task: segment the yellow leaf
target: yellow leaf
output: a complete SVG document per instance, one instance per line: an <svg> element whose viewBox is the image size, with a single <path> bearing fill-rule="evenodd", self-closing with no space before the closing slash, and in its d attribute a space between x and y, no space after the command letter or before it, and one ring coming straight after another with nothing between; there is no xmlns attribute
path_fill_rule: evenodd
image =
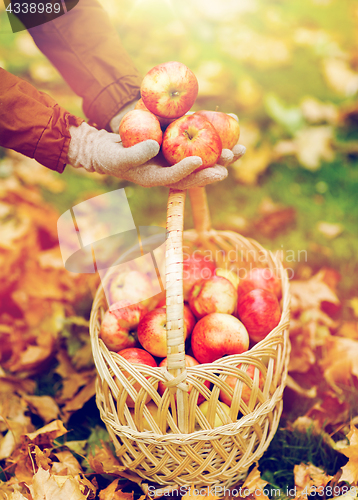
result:
<svg viewBox="0 0 358 500"><path fill-rule="evenodd" d="M99 499L102 500L133 500L133 492L131 493L124 493L120 488L118 484L119 480L120 479L116 479L106 488L99 493Z"/></svg>
<svg viewBox="0 0 358 500"><path fill-rule="evenodd" d="M28 484L28 487L34 500L86 500L87 496L82 493L79 482L75 477L67 476L62 478L51 475L49 471L46 471L40 467L33 477L32 484Z"/></svg>
<svg viewBox="0 0 358 500"><path fill-rule="evenodd" d="M58 406L52 397L48 396L31 396L25 395L24 399L28 404L32 411L41 417L46 424L58 418L60 410Z"/></svg>
<svg viewBox="0 0 358 500"><path fill-rule="evenodd" d="M336 304L340 303L337 296L323 280L324 276L324 272L321 271L308 280L296 280L292 281L290 286L291 298L291 310L294 312L312 308L320 308L321 302L326 301Z"/></svg>
<svg viewBox="0 0 358 500"><path fill-rule="evenodd" d="M61 420L56 420L41 428L32 433L25 434L23 437L25 441L32 442L36 444L42 444L47 443L48 447L52 446L53 441L58 437L64 435L67 431L63 424Z"/></svg>
<svg viewBox="0 0 358 500"><path fill-rule="evenodd" d="M358 297L355 297L349 301L350 305L350 306L353 310L354 315L358 318Z"/></svg>
<svg viewBox="0 0 358 500"><path fill-rule="evenodd" d="M342 233L343 229L342 225L338 223L330 223L322 221L319 221L317 225L317 230L322 234L328 239L333 239L335 238Z"/></svg>
<svg viewBox="0 0 358 500"><path fill-rule="evenodd" d="M263 144L257 149L251 150L245 154L245 156L230 166L233 170L235 179L240 182L247 185L255 185L259 176L266 171L273 158L272 147L268 144Z"/></svg>
<svg viewBox="0 0 358 500"><path fill-rule="evenodd" d="M306 488L310 491L311 486L313 491L320 491L319 487L320 488L325 486L331 480L333 476L328 475L321 469L311 464L305 464L301 463L300 465L294 465L294 478L298 496L299 496L300 492Z"/></svg>
<svg viewBox="0 0 358 500"><path fill-rule="evenodd" d="M356 427L352 425L349 433L347 436L350 442L349 446L339 451L349 458L348 463L344 466L342 468L343 473L341 477L341 481L347 481L351 484L356 484L358 480L358 431Z"/></svg>
<svg viewBox="0 0 358 500"><path fill-rule="evenodd" d="M346 386L351 385L351 381L352 375L358 377L358 341L348 338L332 336L327 339L324 348L324 352L320 364L324 371L324 376L327 381L336 392L341 393L343 389L337 384L342 384Z"/></svg>
<svg viewBox="0 0 358 500"><path fill-rule="evenodd" d="M82 473L82 468L77 460L69 450L66 450L55 453L54 454L59 461L52 464L51 472L58 475L76 475Z"/></svg>

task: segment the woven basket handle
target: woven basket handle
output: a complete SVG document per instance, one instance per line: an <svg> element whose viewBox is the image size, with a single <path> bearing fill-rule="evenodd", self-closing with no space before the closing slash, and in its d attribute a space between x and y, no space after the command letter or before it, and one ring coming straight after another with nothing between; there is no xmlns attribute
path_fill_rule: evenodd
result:
<svg viewBox="0 0 358 500"><path fill-rule="evenodd" d="M167 229L166 252L166 278L167 352L167 367L171 379L167 382L171 395L171 404L173 416L177 421L180 432L187 434L188 418L188 398L186 378L184 324L183 271L183 240L184 210L186 191L170 189L167 207Z"/></svg>
<svg viewBox="0 0 358 500"><path fill-rule="evenodd" d="M192 210L193 219L194 223L194 227L198 234L205 233L211 229L211 221L206 192L204 187L195 187L190 189L189 188L189 193Z"/></svg>

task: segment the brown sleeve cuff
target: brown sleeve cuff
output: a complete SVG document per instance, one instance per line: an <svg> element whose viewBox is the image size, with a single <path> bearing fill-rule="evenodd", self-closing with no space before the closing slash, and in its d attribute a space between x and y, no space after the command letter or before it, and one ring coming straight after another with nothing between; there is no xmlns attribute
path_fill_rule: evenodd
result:
<svg viewBox="0 0 358 500"><path fill-rule="evenodd" d="M47 126L43 131L36 146L34 157L38 162L50 169L62 173L65 167L68 162L67 155L71 138L69 131L69 127L72 125L78 127L84 120L69 113L58 105L56 104L52 110Z"/></svg>
<svg viewBox="0 0 358 500"><path fill-rule="evenodd" d="M43 92L40 92L24 80L11 74L0 68L0 146L14 150L36 160L43 165L58 172L63 172L67 159L67 154L71 137L69 131L69 125L79 126L84 120L73 115L57 104L55 100Z"/></svg>
<svg viewBox="0 0 358 500"><path fill-rule="evenodd" d="M140 93L139 89L140 85L140 79L135 75L128 75L112 83L102 90L98 95L87 107L85 102L83 109L86 116L95 117L98 128L106 128L111 120L125 105L134 100L140 98Z"/></svg>

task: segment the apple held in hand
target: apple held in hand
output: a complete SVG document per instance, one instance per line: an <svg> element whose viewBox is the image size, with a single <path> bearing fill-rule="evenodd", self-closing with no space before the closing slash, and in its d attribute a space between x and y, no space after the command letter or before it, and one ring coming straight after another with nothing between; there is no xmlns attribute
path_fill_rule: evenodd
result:
<svg viewBox="0 0 358 500"><path fill-rule="evenodd" d="M183 260L183 281L184 299L188 300L190 291L195 282L199 280L211 278L215 272L216 266L215 262L207 257L196 252L193 253Z"/></svg>
<svg viewBox="0 0 358 500"><path fill-rule="evenodd" d="M252 389L247 385L243 381L242 386L241 395L241 399L247 406L250 399ZM230 386L234 392L236 385L240 383L240 381L237 377L229 375L224 381ZM232 396L222 389L220 392L220 400L225 403L229 406L231 406L232 400ZM253 381L255 374L255 365L249 365L247 369L246 373ZM262 374L263 373L259 372L259 386L261 390L264 383L264 379Z"/></svg>
<svg viewBox="0 0 358 500"><path fill-rule="evenodd" d="M173 121L175 119L169 118L160 117L156 115L156 117L158 120L160 124L163 129ZM149 112L149 110L145 105L142 98L138 100L138 101L136 104L134 109L137 109L147 111Z"/></svg>
<svg viewBox="0 0 358 500"><path fill-rule="evenodd" d="M162 151L165 158L171 166L190 156L199 156L202 160L202 165L194 171L198 171L213 166L217 163L222 151L221 139L215 129L209 121L201 115L195 113L191 115L185 115L171 123L167 128L163 136Z"/></svg>
<svg viewBox="0 0 358 500"><path fill-rule="evenodd" d="M137 329L138 335L138 340L144 349L146 350L154 356L163 358L167 356L167 348L166 315L166 308L156 308L145 315L140 322ZM187 326L184 320L184 338L186 339L189 335Z"/></svg>
<svg viewBox="0 0 358 500"><path fill-rule="evenodd" d="M252 268L245 277L240 280L238 287L238 292L239 296L245 294L254 289L258 288L270 291L276 295L279 300L281 293L281 281L274 272L274 271L268 268Z"/></svg>
<svg viewBox="0 0 358 500"><path fill-rule="evenodd" d="M270 332L274 328L278 325L281 317L280 305L276 296L271 291L260 289L254 289L244 295L239 297L237 309L237 315L247 329L250 339L255 342L258 342L265 338Z"/></svg>
<svg viewBox="0 0 358 500"><path fill-rule="evenodd" d="M125 114L119 126L119 134L122 141L123 147L127 148L146 140L152 139L158 142L160 146L162 143L162 136L163 136L159 121L156 116L148 111L135 109Z"/></svg>
<svg viewBox="0 0 358 500"><path fill-rule="evenodd" d="M191 367L199 365L199 363L196 359L191 356L186 354L185 357L185 361L186 367ZM161 396L163 395L166 389L166 387L164 383L160 381L158 385L158 391ZM201 404L205 399L204 395L199 394L198 397L197 404ZM159 367L166 366L167 366L167 357L160 362ZM210 387L210 383L207 379L204 383L204 385L209 389ZM189 385L189 389L188 392L190 395L190 393L192 389L192 385Z"/></svg>
<svg viewBox="0 0 358 500"><path fill-rule="evenodd" d="M117 351L134 346L137 342L137 327L139 322L148 312L147 308L142 303L132 304L125 299L113 304L112 309L107 310L103 318L99 335L108 348L113 351Z"/></svg>
<svg viewBox="0 0 358 500"><path fill-rule="evenodd" d="M154 295L153 288L151 281L147 275L138 271L127 271L116 273L112 276L109 286L109 296L111 304L120 301L124 299L130 301L131 304L141 302L146 306L151 303L153 295ZM112 304L111 309L115 308Z"/></svg>
<svg viewBox="0 0 358 500"><path fill-rule="evenodd" d="M231 116L225 113L217 111L203 110L195 112L198 114L205 117L214 127L220 137L222 144L222 148L231 149L236 145L239 139L240 135L240 128L239 124L237 120Z"/></svg>
<svg viewBox="0 0 358 500"><path fill-rule="evenodd" d="M237 291L231 282L226 278L218 276L213 276L207 280L200 280L195 283L192 288L189 295L189 305L192 311L197 318L201 318L210 313L219 313L232 314L235 310L237 302Z"/></svg>
<svg viewBox="0 0 358 500"><path fill-rule="evenodd" d="M200 363L211 363L225 355L240 354L248 350L249 344L249 338L248 333L243 323L233 316L228 314L218 313L211 313L199 320L195 326L192 333L191 344L192 350L195 358Z"/></svg>
<svg viewBox="0 0 358 500"><path fill-rule="evenodd" d="M141 97L145 105L151 112L160 117L169 118L178 118L184 115L191 108L195 101L198 93L198 82L193 72L183 64L179 62L171 61L156 66L147 73L142 82L141 89Z"/></svg>
<svg viewBox="0 0 358 500"><path fill-rule="evenodd" d="M157 367L157 364L152 355L143 349L137 348L128 348L122 350L118 352L119 355L126 359L129 363L147 365L153 367ZM132 398L128 395L126 402L129 407L134 407L135 403ZM141 388L141 384L138 382L134 382L133 385L134 389L139 392ZM123 369L123 373L129 381L132 378L130 374ZM116 377L115 381L119 388L123 388L120 383ZM151 399L150 395L148 394L146 400L147 404ZM155 390L157 391L158 383L157 381L154 385ZM151 377L147 376L146 378L148 379Z"/></svg>

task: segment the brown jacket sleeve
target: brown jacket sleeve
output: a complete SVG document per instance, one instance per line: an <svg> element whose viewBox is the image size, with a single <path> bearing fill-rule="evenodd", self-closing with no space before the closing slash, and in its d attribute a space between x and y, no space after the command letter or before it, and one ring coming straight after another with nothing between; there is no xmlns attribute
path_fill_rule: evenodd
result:
<svg viewBox="0 0 358 500"><path fill-rule="evenodd" d="M36 44L58 70L76 94L83 98L83 111L88 118L97 124L99 128L105 128L122 107L131 101L139 97L141 78L133 63L121 43L119 37L110 20L108 15L97 0L79 0L78 4L66 14L50 22L29 30Z"/></svg>
<svg viewBox="0 0 358 500"><path fill-rule="evenodd" d="M32 85L0 68L0 146L12 149L36 160L45 166L55 171L62 172L67 162L67 153L70 140L69 125L78 126L84 121L80 118L76 117L57 104L51 97L44 93L36 90Z"/></svg>

